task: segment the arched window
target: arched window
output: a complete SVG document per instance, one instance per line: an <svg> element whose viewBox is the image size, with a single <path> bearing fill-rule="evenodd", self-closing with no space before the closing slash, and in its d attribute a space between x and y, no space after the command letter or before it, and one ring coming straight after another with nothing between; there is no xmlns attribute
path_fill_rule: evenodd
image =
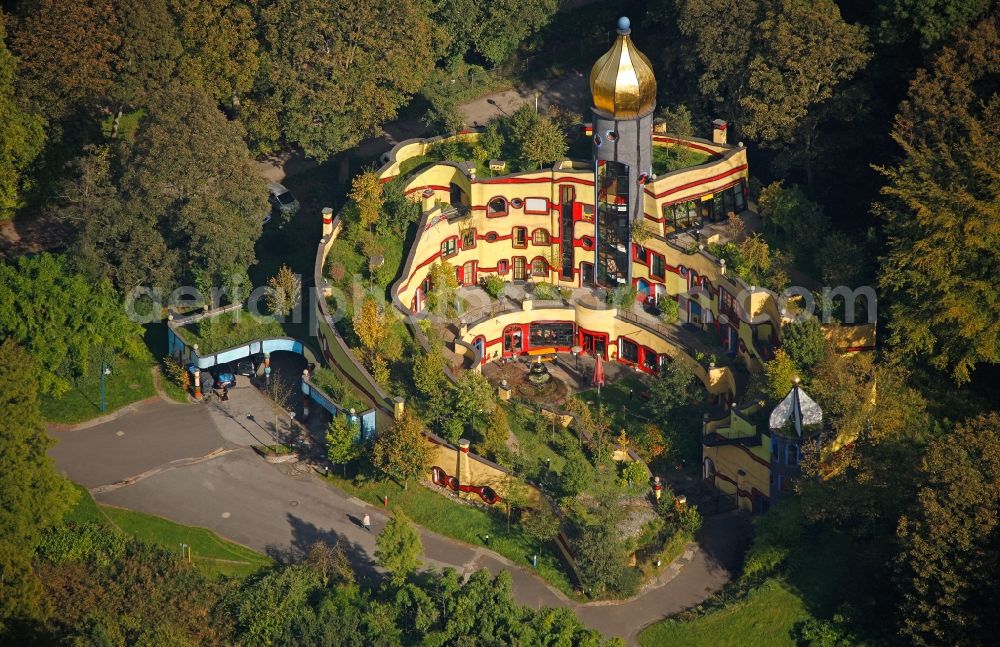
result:
<svg viewBox="0 0 1000 647"><path fill-rule="evenodd" d="M548 265L545 259L538 257L531 261L531 270L532 276L540 277L544 277L548 275Z"/></svg>
<svg viewBox="0 0 1000 647"><path fill-rule="evenodd" d="M502 197L495 197L490 200L487 205L487 217L501 217L507 215L507 201Z"/></svg>
<svg viewBox="0 0 1000 647"><path fill-rule="evenodd" d="M539 228L532 232L532 241L534 245L548 245L550 242L549 232L547 230Z"/></svg>

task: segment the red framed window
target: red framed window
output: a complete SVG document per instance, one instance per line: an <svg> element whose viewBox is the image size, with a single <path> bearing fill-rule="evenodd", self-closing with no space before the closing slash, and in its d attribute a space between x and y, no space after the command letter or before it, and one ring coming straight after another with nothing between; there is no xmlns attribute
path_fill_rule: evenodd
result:
<svg viewBox="0 0 1000 647"><path fill-rule="evenodd" d="M527 259L524 257L513 257L513 280L527 280Z"/></svg>
<svg viewBox="0 0 1000 647"><path fill-rule="evenodd" d="M548 215L550 210L549 202L548 198L542 197L526 197L524 200L524 214Z"/></svg>
<svg viewBox="0 0 1000 647"><path fill-rule="evenodd" d="M508 204L505 198L498 196L489 200L487 204L487 217L504 217L508 215Z"/></svg>
<svg viewBox="0 0 1000 647"><path fill-rule="evenodd" d="M589 236L585 236L580 239L581 241L581 246L586 250L590 251L594 249L594 239Z"/></svg>
<svg viewBox="0 0 1000 647"><path fill-rule="evenodd" d="M527 227L514 227L512 231L512 245L516 248L523 248L527 247Z"/></svg>
<svg viewBox="0 0 1000 647"><path fill-rule="evenodd" d="M649 264L649 273L651 277L661 279L665 278L665 256L659 253L650 251L648 252Z"/></svg>
<svg viewBox="0 0 1000 647"><path fill-rule="evenodd" d="M471 228L462 232L462 249L470 249L476 247L476 240L477 236L475 228Z"/></svg>
<svg viewBox="0 0 1000 647"><path fill-rule="evenodd" d="M441 246L441 258L443 259L448 258L457 254L458 248L458 236L452 236L442 241Z"/></svg>
<svg viewBox="0 0 1000 647"><path fill-rule="evenodd" d="M535 229L532 233L532 244L537 245L550 245L550 236L548 231L544 228Z"/></svg>
<svg viewBox="0 0 1000 647"><path fill-rule="evenodd" d="M531 263L531 275L537 277L547 277L549 273L548 261L542 257L535 257Z"/></svg>
<svg viewBox="0 0 1000 647"><path fill-rule="evenodd" d="M647 250L643 247L637 244L633 244L633 261L643 264L648 264L648 254Z"/></svg>
<svg viewBox="0 0 1000 647"><path fill-rule="evenodd" d="M509 269L509 261L506 259L500 259L497 264L497 274L504 275L508 273Z"/></svg>

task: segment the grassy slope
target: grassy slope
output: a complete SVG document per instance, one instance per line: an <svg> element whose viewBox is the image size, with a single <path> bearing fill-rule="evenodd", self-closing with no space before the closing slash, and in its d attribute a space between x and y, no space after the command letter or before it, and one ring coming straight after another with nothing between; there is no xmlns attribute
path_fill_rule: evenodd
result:
<svg viewBox="0 0 1000 647"><path fill-rule="evenodd" d="M150 355L134 360L120 358L112 364L112 374L105 379L105 388L107 412L111 412L132 403L155 395L151 372L152 359ZM47 421L59 423L77 423L102 415L100 407L100 375L95 371L93 375L86 376L78 380L68 392L58 399L46 396L41 398L41 411Z"/></svg>
<svg viewBox="0 0 1000 647"><path fill-rule="evenodd" d="M65 517L66 522L95 522L107 525L111 528L117 528L142 541L161 546L167 550L179 552L181 543L190 545L193 560L199 570L208 575L247 576L271 565L271 559L246 547L222 539L210 531L202 528L181 525L159 517L114 507L99 505L84 488L78 486L80 498L77 504Z"/></svg>
<svg viewBox="0 0 1000 647"><path fill-rule="evenodd" d="M640 633L639 641L642 646L681 645L688 647L778 647L787 646L792 647L796 644L790 633L793 625L810 617L802 601L779 580L771 580L745 600L690 621L666 620L651 626Z"/></svg>
<svg viewBox="0 0 1000 647"><path fill-rule="evenodd" d="M390 506L398 506L417 523L434 532L474 545L484 545L484 536L490 535L489 548L520 565L529 567L532 554L538 553L538 575L568 595L573 593L573 588L560 557L556 555L555 548L548 545L539 553L537 542L521 531L515 522L507 531L505 516L501 513L491 514L481 509L448 501L445 497L413 482L406 491L393 482L368 482L356 484L331 473L328 479L337 487L364 500L381 506L383 496L388 496Z"/></svg>

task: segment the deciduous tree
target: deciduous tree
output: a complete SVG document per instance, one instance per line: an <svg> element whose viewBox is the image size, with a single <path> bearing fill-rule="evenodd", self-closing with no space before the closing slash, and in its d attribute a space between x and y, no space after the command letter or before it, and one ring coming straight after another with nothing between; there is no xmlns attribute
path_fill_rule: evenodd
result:
<svg viewBox="0 0 1000 647"><path fill-rule="evenodd" d="M805 319L787 324L782 329L782 346L798 366L808 370L824 357L825 339L818 319L812 315Z"/></svg>
<svg viewBox="0 0 1000 647"><path fill-rule="evenodd" d="M432 26L420 4L382 0L351 1L347 0L277 0L261 12L265 45L269 51L267 75L278 111L285 141L299 145L311 157L321 160L353 146L362 139L380 135L383 123L395 117L397 112L422 85L433 66Z"/></svg>
<svg viewBox="0 0 1000 647"><path fill-rule="evenodd" d="M419 534L413 523L399 508L395 508L391 516L377 539L377 548L375 556L379 564L390 572L394 584L401 585L406 579L408 575L416 570L420 564L419 558L423 551L423 545Z"/></svg>
<svg viewBox="0 0 1000 647"><path fill-rule="evenodd" d="M347 464L361 456L363 447L359 438L360 432L357 424L351 424L345 415L335 415L328 426L326 436L327 456L331 462L342 465L346 477Z"/></svg>
<svg viewBox="0 0 1000 647"><path fill-rule="evenodd" d="M765 363L766 395L773 402L778 402L786 396L792 387L795 379L800 376L800 370L788 353L780 348L775 351L775 357Z"/></svg>
<svg viewBox="0 0 1000 647"><path fill-rule="evenodd" d="M349 197L357 207L359 218L359 223L364 229L369 230L379 221L383 208L382 185L376 173L370 169L354 176Z"/></svg>
<svg viewBox="0 0 1000 647"><path fill-rule="evenodd" d="M919 71L893 124L892 137L902 150L903 158L899 165L880 169L888 181L874 212L884 220L889 249L881 267L879 281L890 304L890 343L909 356L922 357L937 369L948 370L957 383L967 382L978 363L1000 363L1000 304L995 297L995 268L1000 266L1000 136L992 125L1000 116L1000 97L995 95L983 101L976 92L978 81L1000 71L1000 31L994 18L958 35L955 46L943 48L927 70Z"/></svg>
<svg viewBox="0 0 1000 647"><path fill-rule="evenodd" d="M923 484L917 494L916 510L900 519L898 535L903 548L898 560L898 578L903 594L903 635L915 645L968 645L989 643L1000 629L1000 620L994 612L1000 578L1000 517L997 506L1000 495L1000 416L994 413L956 425L954 432L931 443L922 462Z"/></svg>
<svg viewBox="0 0 1000 647"><path fill-rule="evenodd" d="M103 103L112 87L120 42L120 26L111 0L81 0L77 2L64 2L60 0L32 0L21 5L19 12L20 17L16 30L12 30L12 47L21 61L19 75L36 108L48 117L56 119L64 117L75 107L92 108Z"/></svg>
<svg viewBox="0 0 1000 647"><path fill-rule="evenodd" d="M197 273L206 276L209 285L218 285L235 270L244 272L255 260L254 244L262 231L263 219L269 208L265 183L254 167L244 140L244 132L239 123L227 120L209 96L198 90L174 85L159 96L139 130L133 147L129 151L122 185L128 195L143 206L145 216L156 222L168 245L177 255L176 279L191 280Z"/></svg>
<svg viewBox="0 0 1000 647"><path fill-rule="evenodd" d="M250 90L257 77L260 65L259 44L253 4L236 0L169 0L171 10L177 22L183 53L178 63L179 73L186 83L208 93L218 102L236 103L239 97Z"/></svg>
<svg viewBox="0 0 1000 647"><path fill-rule="evenodd" d="M422 477L430 458L430 447L423 433L423 423L408 407L396 422L378 435L374 444L373 455L373 464L391 477L401 482L405 490L410 479Z"/></svg>
<svg viewBox="0 0 1000 647"><path fill-rule="evenodd" d="M524 140L521 153L524 160L540 168L546 164L550 164L564 157L568 147L564 133L555 123L543 117L537 120L528 132Z"/></svg>
<svg viewBox="0 0 1000 647"><path fill-rule="evenodd" d="M17 69L17 61L6 45L6 30L7 16L0 10L0 114L4 115L0 130L0 221L9 219L21 204L24 190L32 182L26 171L42 150L45 141L44 120L40 115L32 112L16 97L15 76Z"/></svg>
<svg viewBox="0 0 1000 647"><path fill-rule="evenodd" d="M128 319L120 298L107 280L94 281L71 270L65 257L42 254L34 257L22 256L12 265L0 263L0 336L17 342L35 358L39 371L35 378L42 393L58 397L70 389L72 380L85 374L99 370L99 363L123 355L137 358L145 352L141 327Z"/></svg>
<svg viewBox="0 0 1000 647"><path fill-rule="evenodd" d="M54 442L47 436L39 407L37 366L32 356L10 338L0 344L0 417L3 421L3 432L0 436L0 454L4 467L0 472L0 498L5 502L0 508L0 634L4 633L5 620L20 618L36 618L40 616L42 588L33 571L33 557L43 531L60 523L66 511L72 506L77 494L68 481L57 472L46 452Z"/></svg>
<svg viewBox="0 0 1000 647"><path fill-rule="evenodd" d="M268 279L268 284L272 291L268 294L267 299L268 306L272 313L282 316L287 316L298 306L301 299L301 277L295 273L287 265L283 264L276 275Z"/></svg>

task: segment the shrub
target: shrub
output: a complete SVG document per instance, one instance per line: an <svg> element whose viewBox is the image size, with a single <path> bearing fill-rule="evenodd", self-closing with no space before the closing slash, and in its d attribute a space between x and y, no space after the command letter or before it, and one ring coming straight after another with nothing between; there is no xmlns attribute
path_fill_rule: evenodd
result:
<svg viewBox="0 0 1000 647"><path fill-rule="evenodd" d="M163 357L162 362L165 374L168 380L186 391L190 390L191 382L191 376L182 361L171 356Z"/></svg>
<svg viewBox="0 0 1000 647"><path fill-rule="evenodd" d="M645 465L638 461L625 461L620 473L618 483L621 488L632 494L641 494L648 486L649 477L647 469Z"/></svg>
<svg viewBox="0 0 1000 647"><path fill-rule="evenodd" d="M544 282L534 284L533 293L534 298L541 300L554 300L560 298L560 293L556 286L550 283Z"/></svg>
<svg viewBox="0 0 1000 647"><path fill-rule="evenodd" d="M670 324L676 323L679 319L680 315L680 309L678 301L668 296L660 296L657 302L657 305L661 312L660 316L663 321Z"/></svg>
<svg viewBox="0 0 1000 647"><path fill-rule="evenodd" d="M482 287L492 298L497 299L501 296L506 285L506 280L502 277L492 273L484 278Z"/></svg>
<svg viewBox="0 0 1000 647"><path fill-rule="evenodd" d="M609 293L609 303L616 308L620 310L630 310L638 295L637 287L630 285L622 285L615 289Z"/></svg>

